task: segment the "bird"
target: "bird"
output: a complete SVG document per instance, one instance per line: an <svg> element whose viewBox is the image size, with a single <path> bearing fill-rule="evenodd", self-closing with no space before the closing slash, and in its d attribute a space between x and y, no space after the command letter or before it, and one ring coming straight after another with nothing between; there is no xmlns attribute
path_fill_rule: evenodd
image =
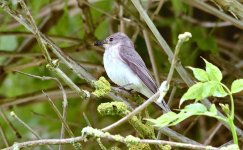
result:
<svg viewBox="0 0 243 150"><path fill-rule="evenodd" d="M109 36L101 41L97 41L93 44L96 46L104 46L105 50L103 57L103 61L105 70L108 76L111 80L113 82L119 86L123 87L127 90L134 90L148 98L149 98L157 92L158 88L153 78L141 57L134 48L134 44L126 34L121 32L117 32Z"/></svg>

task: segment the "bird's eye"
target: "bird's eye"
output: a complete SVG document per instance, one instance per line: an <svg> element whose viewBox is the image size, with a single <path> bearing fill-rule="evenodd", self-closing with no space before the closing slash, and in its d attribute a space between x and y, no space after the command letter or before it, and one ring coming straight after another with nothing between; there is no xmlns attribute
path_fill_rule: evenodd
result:
<svg viewBox="0 0 243 150"><path fill-rule="evenodd" d="M113 40L113 38L110 38L109 41L112 42Z"/></svg>

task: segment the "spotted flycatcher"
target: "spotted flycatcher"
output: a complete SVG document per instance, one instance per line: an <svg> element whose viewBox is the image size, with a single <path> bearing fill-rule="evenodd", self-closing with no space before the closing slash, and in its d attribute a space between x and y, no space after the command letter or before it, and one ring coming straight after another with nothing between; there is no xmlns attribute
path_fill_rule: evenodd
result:
<svg viewBox="0 0 243 150"><path fill-rule="evenodd" d="M128 90L132 89L142 94L148 98L152 96L153 94L157 92L157 86L154 81L151 75L144 62L140 56L136 51L132 42L126 34L119 32L111 35L104 40L95 42L96 47L97 46L102 46L105 48L105 52L103 58L104 67L109 78L116 84L123 87Z"/></svg>

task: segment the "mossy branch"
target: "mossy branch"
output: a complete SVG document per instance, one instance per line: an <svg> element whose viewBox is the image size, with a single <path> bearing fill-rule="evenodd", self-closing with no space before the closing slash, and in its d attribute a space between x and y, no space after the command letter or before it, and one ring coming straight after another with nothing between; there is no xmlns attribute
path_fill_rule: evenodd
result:
<svg viewBox="0 0 243 150"><path fill-rule="evenodd" d="M124 117L128 114L130 113L130 112L127 107L123 102L109 102L107 103L103 103L98 106L98 111L101 115L106 116L119 116ZM143 124L138 118L137 116L133 116L128 120L129 122L133 127L143 138L156 139L154 131L154 129L151 125L147 124Z"/></svg>

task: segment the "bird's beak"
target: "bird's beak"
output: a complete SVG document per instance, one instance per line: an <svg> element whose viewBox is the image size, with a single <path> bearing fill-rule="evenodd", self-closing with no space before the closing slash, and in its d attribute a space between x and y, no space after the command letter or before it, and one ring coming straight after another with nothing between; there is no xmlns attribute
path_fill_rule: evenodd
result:
<svg viewBox="0 0 243 150"><path fill-rule="evenodd" d="M104 46L102 45L107 44L106 40L102 40L104 41L97 41L93 44L96 46Z"/></svg>

